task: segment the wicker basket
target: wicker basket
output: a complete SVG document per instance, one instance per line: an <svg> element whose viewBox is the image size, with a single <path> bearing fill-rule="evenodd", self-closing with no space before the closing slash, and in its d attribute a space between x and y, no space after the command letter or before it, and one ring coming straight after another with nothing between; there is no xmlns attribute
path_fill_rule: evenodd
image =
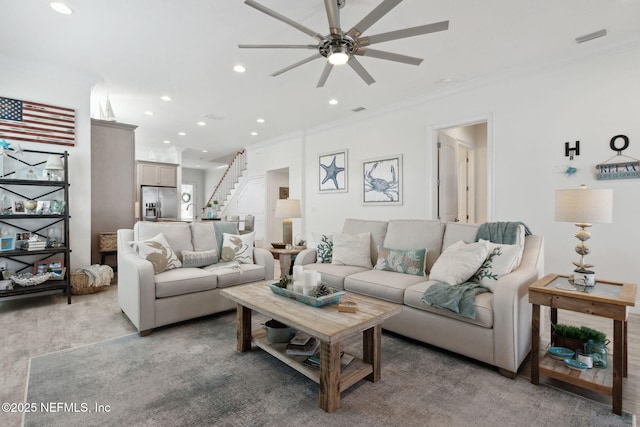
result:
<svg viewBox="0 0 640 427"><path fill-rule="evenodd" d="M117 251L117 234L114 232L99 233L99 252L108 252Z"/></svg>
<svg viewBox="0 0 640 427"><path fill-rule="evenodd" d="M81 272L71 272L71 293L74 295L79 295L90 294L98 292L104 289L107 286L90 286L88 277L85 273Z"/></svg>

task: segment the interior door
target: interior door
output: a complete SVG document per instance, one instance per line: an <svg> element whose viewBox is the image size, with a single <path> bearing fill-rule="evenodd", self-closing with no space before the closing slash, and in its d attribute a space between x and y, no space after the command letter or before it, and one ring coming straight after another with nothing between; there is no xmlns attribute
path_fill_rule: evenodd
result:
<svg viewBox="0 0 640 427"><path fill-rule="evenodd" d="M458 158L457 141L453 138L439 131L438 136L438 218L444 221L454 222L459 221L458 214Z"/></svg>

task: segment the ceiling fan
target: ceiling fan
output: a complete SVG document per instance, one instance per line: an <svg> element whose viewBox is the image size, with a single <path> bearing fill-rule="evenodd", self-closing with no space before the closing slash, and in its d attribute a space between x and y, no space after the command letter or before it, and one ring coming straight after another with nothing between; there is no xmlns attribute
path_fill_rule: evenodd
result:
<svg viewBox="0 0 640 427"><path fill-rule="evenodd" d="M297 49L317 50L318 52L311 56L273 73L274 77L316 59L326 58L327 62L316 87L323 87L334 65L340 65L347 64L369 85L376 82L355 57L364 56L414 65L419 65L424 59L367 48L373 44L447 30L450 21L445 21L368 36L361 35L403 0L385 0L348 31L344 32L340 25L340 10L347 0L324 0L329 26L330 33L324 36L260 4L253 0L245 0L244 3L309 35L318 41L318 45L297 45L275 44L268 45L250 44L240 44L238 48Z"/></svg>

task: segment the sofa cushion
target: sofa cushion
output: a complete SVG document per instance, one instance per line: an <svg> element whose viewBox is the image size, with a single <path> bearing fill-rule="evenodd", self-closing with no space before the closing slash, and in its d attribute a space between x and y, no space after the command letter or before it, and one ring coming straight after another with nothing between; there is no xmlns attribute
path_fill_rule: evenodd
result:
<svg viewBox="0 0 640 427"><path fill-rule="evenodd" d="M388 248L405 249L427 249L426 264L427 271L428 273L441 252L442 240L444 229L444 222L437 220L390 220L388 226L386 235L383 246Z"/></svg>
<svg viewBox="0 0 640 427"><path fill-rule="evenodd" d="M353 274L369 270L368 268L353 266L346 266L318 263L304 264L304 270L312 270L320 272L321 276L321 282L330 287L342 290L344 287L344 278Z"/></svg>
<svg viewBox="0 0 640 427"><path fill-rule="evenodd" d="M353 219L349 218L345 220L342 231L344 233L355 234L367 232L371 233L370 250L371 265L376 263L378 255L377 250L378 246L383 246L388 224L387 221Z"/></svg>
<svg viewBox="0 0 640 427"><path fill-rule="evenodd" d="M215 275L199 268L183 268L166 271L155 276L156 298L162 298L202 291L213 289L217 287L217 279Z"/></svg>
<svg viewBox="0 0 640 427"><path fill-rule="evenodd" d="M518 245L509 245L492 243L481 239L480 242L484 242L488 245L489 251L486 259L478 270L474 275L471 280L484 286L493 292L495 288L496 283L501 276L510 272L514 269L521 249Z"/></svg>
<svg viewBox="0 0 640 427"><path fill-rule="evenodd" d="M182 261L183 267L202 267L214 264L218 262L218 250L214 248L215 249L196 251L192 251L182 250Z"/></svg>
<svg viewBox="0 0 640 427"><path fill-rule="evenodd" d="M190 226L191 230L191 236L193 248L194 251L204 251L214 249L218 250L218 254L221 249L217 242L213 222L209 221L210 222L192 222Z"/></svg>
<svg viewBox="0 0 640 427"><path fill-rule="evenodd" d="M352 234L346 233L335 233L333 236L333 245L332 264L358 266L368 268L372 267L370 255L370 250L371 232Z"/></svg>
<svg viewBox="0 0 640 427"><path fill-rule="evenodd" d="M480 294L475 297L476 318L472 319L460 316L448 310L443 309L428 305L422 301L422 297L427 289L437 281L430 280L416 284L407 288L404 293L404 304L411 307L455 319L461 321L478 325L487 328L493 328L493 293L487 292Z"/></svg>
<svg viewBox="0 0 640 427"><path fill-rule="evenodd" d="M224 233L223 236L223 241L220 259L223 261L237 261L242 264L253 264L253 251L255 232L251 232L243 235Z"/></svg>
<svg viewBox="0 0 640 427"><path fill-rule="evenodd" d="M180 259L183 250L194 250L191 240L190 224L182 222L165 222L139 221L134 226L134 241L150 239L162 232L170 246Z"/></svg>
<svg viewBox="0 0 640 427"><path fill-rule="evenodd" d="M444 250L451 245L461 240L467 243L471 243L475 242L478 229L481 224L454 222L447 222L445 227L442 248Z"/></svg>
<svg viewBox="0 0 640 427"><path fill-rule="evenodd" d="M333 249L333 241L331 235L312 233L314 239L316 243L316 261L319 263L331 263L332 259Z"/></svg>
<svg viewBox="0 0 640 427"><path fill-rule="evenodd" d="M214 268L206 270L217 276L217 288L223 288L231 286L265 280L265 270L264 266L253 264L241 264L233 263L236 264L221 268L217 265L211 266Z"/></svg>
<svg viewBox="0 0 640 427"><path fill-rule="evenodd" d="M159 234L147 240L135 241L129 243L130 246L138 256L150 262L153 266L155 275L168 270L179 268L183 266L162 233Z"/></svg>
<svg viewBox="0 0 640 427"><path fill-rule="evenodd" d="M378 250L378 259L374 268L378 270L392 271L400 273L409 274L420 276L425 276L425 265L427 249L410 249L404 250L381 247Z"/></svg>
<svg viewBox="0 0 640 427"><path fill-rule="evenodd" d="M424 277L387 271L373 270L369 270L351 275L345 278L344 285L345 290L401 304L403 303L405 289L418 283L426 281Z"/></svg>
<svg viewBox="0 0 640 427"><path fill-rule="evenodd" d="M458 285L463 283L470 279L476 272L487 258L488 252L488 246L486 241L467 244L461 240L447 248L438 258L432 268L429 279L453 285Z"/></svg>

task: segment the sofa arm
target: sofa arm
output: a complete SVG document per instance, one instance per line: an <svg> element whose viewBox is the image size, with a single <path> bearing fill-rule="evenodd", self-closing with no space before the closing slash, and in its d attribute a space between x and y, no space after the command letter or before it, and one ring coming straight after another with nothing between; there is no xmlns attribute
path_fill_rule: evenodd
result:
<svg viewBox="0 0 640 427"><path fill-rule="evenodd" d="M542 236L528 236L525 240L525 249L521 265L515 270L499 278L495 286L493 298L494 324L494 345L495 365L515 373L523 360L530 351L531 339L531 306L528 300L528 287L542 275L544 253Z"/></svg>
<svg viewBox="0 0 640 427"><path fill-rule="evenodd" d="M274 280L274 261L273 254L269 251L263 248L254 248L254 263L263 266L265 269L265 280Z"/></svg>
<svg viewBox="0 0 640 427"><path fill-rule="evenodd" d="M315 263L317 259L317 252L315 248L310 248L304 250L297 254L295 260L294 265L304 265L308 264Z"/></svg>
<svg viewBox="0 0 640 427"><path fill-rule="evenodd" d="M155 325L155 275L152 263L139 257L127 243L133 240L133 230L119 229L117 235L118 255L118 299L120 307L140 332L152 329Z"/></svg>

